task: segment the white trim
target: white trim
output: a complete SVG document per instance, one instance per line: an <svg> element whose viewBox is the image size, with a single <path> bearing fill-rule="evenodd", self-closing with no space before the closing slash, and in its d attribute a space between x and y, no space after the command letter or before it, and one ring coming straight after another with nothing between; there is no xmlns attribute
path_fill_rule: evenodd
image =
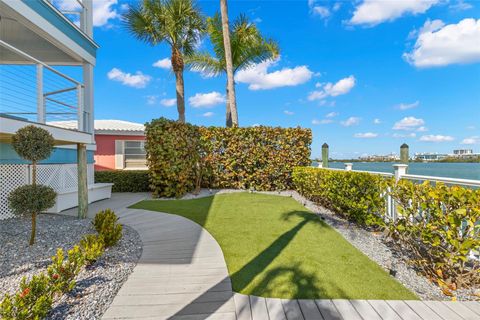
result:
<svg viewBox="0 0 480 320"><path fill-rule="evenodd" d="M21 1L15 0L3 0L2 2L22 16L27 20L22 22L30 25L28 26L33 29L40 29L43 37L56 45L73 57L75 57L80 60L85 60L95 66L96 58L89 53L74 41L71 39L61 31L55 27L29 7ZM95 44L95 46L99 46Z"/></svg>
<svg viewBox="0 0 480 320"><path fill-rule="evenodd" d="M133 136L138 136L145 137L145 132L143 131L138 131L120 130L95 130L95 134L98 135L111 135L118 136L116 135ZM133 141L139 141L137 140L130 140Z"/></svg>
<svg viewBox="0 0 480 320"><path fill-rule="evenodd" d="M44 129L51 133L57 144L68 144L77 143L90 144L94 143L93 139L93 135L88 133L71 130L66 129L33 122L14 119L4 117L0 116L0 134L4 134L11 135L15 134L18 130L28 125L34 125Z"/></svg>

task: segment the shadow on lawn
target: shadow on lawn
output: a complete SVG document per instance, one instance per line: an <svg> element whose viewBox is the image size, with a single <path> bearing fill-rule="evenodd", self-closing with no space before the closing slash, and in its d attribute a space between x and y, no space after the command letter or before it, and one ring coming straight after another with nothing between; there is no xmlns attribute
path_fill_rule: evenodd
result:
<svg viewBox="0 0 480 320"><path fill-rule="evenodd" d="M317 216L309 212L303 211L294 211L283 214L282 219L287 220L300 217L302 219L295 226L281 235L265 249L245 265L239 270L230 276L234 291L239 292L247 287L253 280L256 277L264 271L270 264L287 246L294 238L297 233L306 225L310 223L318 224L322 227L328 227ZM317 297L322 295L323 290L315 285L316 279L313 273L308 273L302 270L299 264L291 266L274 268L267 273L262 280L252 291L268 297L274 289L271 284L278 278L289 277L289 281L294 284L294 288L289 287L289 294L298 297ZM223 282L228 281L228 277L206 291L201 295L175 314L172 318L177 316L190 314L190 309L196 304L205 300L205 296L217 291L222 291L220 288ZM219 309L226 301L219 301L214 303L212 312ZM209 315L197 315L197 319L205 319Z"/></svg>

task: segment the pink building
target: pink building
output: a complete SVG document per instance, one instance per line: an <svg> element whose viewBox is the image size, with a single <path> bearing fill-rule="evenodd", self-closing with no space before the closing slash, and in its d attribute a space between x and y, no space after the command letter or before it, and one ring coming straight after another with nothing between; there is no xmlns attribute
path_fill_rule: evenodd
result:
<svg viewBox="0 0 480 320"><path fill-rule="evenodd" d="M143 124L119 120L94 120L96 150L94 155L95 163L95 170L143 170L147 169L146 164L146 155L144 147L145 136Z"/></svg>

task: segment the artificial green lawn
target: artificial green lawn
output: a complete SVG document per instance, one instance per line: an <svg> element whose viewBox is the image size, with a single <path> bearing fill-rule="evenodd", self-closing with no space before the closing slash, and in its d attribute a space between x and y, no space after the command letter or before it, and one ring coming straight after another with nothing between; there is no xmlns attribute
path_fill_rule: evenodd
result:
<svg viewBox="0 0 480 320"><path fill-rule="evenodd" d="M190 200L155 200L143 201L132 206L133 208L157 211L180 215L196 222L206 228L219 243L223 251L231 278L234 291L264 297L294 298L397 299L417 299L415 295L390 276L379 266L346 241L343 237L308 210L292 198L272 195L244 193L231 193Z"/></svg>

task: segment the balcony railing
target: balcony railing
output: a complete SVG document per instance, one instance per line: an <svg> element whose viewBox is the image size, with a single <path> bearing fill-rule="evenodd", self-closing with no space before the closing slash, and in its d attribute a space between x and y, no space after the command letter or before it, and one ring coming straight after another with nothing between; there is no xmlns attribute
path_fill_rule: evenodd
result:
<svg viewBox="0 0 480 320"><path fill-rule="evenodd" d="M90 33L86 30L87 26L87 8L83 0L65 0L61 1L55 0L42 0L49 3L56 10L64 15L68 20L79 28L83 32L87 34Z"/></svg>
<svg viewBox="0 0 480 320"><path fill-rule="evenodd" d="M60 121L68 121L75 124L72 128L86 133L89 127L87 123L89 116L85 111L83 100L84 94L84 88L82 83L72 78L0 39L0 45L19 57L18 61L27 61L27 63L19 64L0 64L0 116L12 118L45 124L51 124Z"/></svg>

